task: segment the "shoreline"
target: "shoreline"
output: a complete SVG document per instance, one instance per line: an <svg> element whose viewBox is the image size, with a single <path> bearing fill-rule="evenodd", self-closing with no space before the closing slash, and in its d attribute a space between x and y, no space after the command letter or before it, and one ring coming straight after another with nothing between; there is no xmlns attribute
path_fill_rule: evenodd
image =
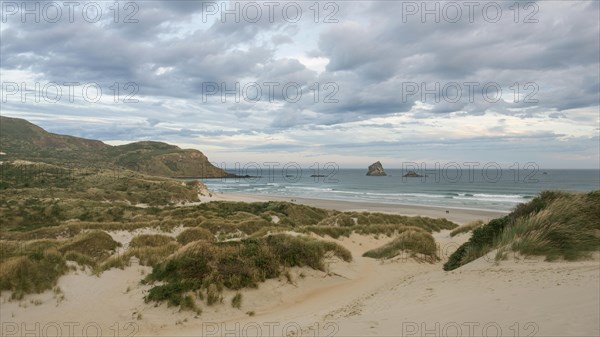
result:
<svg viewBox="0 0 600 337"><path fill-rule="evenodd" d="M203 197L201 202L220 201L249 202L282 201L297 203L313 207L340 211L375 212L406 215L407 216L419 216L435 218L445 218L459 224L464 224L471 221L480 220L486 222L495 218L501 217L509 213L509 211L501 211L445 207L420 205L392 204L375 202L335 200L289 196L264 195L258 194L212 192L212 198Z"/></svg>

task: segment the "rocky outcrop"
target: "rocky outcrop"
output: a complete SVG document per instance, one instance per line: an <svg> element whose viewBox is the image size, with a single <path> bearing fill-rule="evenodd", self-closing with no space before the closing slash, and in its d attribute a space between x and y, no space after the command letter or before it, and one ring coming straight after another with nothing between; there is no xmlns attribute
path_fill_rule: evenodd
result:
<svg viewBox="0 0 600 337"><path fill-rule="evenodd" d="M387 176L387 175L383 168L382 164L378 161L368 167L368 171L366 175L369 176Z"/></svg>
<svg viewBox="0 0 600 337"><path fill-rule="evenodd" d="M423 176L419 174L414 171L408 171L407 173L402 176L405 177L423 177Z"/></svg>

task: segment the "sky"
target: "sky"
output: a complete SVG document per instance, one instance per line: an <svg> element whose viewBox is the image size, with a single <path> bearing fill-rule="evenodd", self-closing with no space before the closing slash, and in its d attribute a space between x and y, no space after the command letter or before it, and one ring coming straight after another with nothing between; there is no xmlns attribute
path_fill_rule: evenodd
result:
<svg viewBox="0 0 600 337"><path fill-rule="evenodd" d="M156 140L202 151L217 165L231 167L238 163L297 163L304 165L335 163L340 167L363 168L378 160L391 169L407 163L442 164L486 163L524 167L532 163L543 168L600 168L600 9L597 1L272 1L119 1L80 1L76 4L59 1L1 1L0 39L1 115L24 118L52 132L102 140L114 145L143 140Z"/></svg>

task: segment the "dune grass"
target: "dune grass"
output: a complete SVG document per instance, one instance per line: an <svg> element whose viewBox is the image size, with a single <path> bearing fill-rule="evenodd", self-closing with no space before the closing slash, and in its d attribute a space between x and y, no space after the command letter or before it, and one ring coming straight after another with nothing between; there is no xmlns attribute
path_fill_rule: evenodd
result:
<svg viewBox="0 0 600 337"><path fill-rule="evenodd" d="M476 228L481 227L479 226L483 225L483 221L479 220L475 220L477 221L472 221L455 229L451 231L450 236L453 237L460 234L467 233L471 231Z"/></svg>
<svg viewBox="0 0 600 337"><path fill-rule="evenodd" d="M600 247L600 190L587 194L577 194L556 198L549 206L529 216L520 218L511 226L505 229L498 238L496 246L512 250L524 255L538 255L545 256L547 260L563 259L568 260L575 260L589 256L591 252L598 251Z"/></svg>
<svg viewBox="0 0 600 337"><path fill-rule="evenodd" d="M0 290L8 290L12 291L12 299L22 299L25 294L32 293L38 293L50 289L56 285L57 279L68 271L65 258L55 249L49 249L42 252L32 253L25 256L16 256L8 259L0 263Z"/></svg>
<svg viewBox="0 0 600 337"><path fill-rule="evenodd" d="M143 234L137 236L133 238L129 244L129 246L134 248L143 247L158 247L163 246L175 241L174 238L166 235L156 234Z"/></svg>
<svg viewBox="0 0 600 337"><path fill-rule="evenodd" d="M157 276L184 273L185 268L197 269L203 255L210 254L210 273L201 277L200 288L205 281L202 296L220 302L214 287L237 289L254 286L265 279L277 277L283 269L295 266L304 266L324 270L329 257L336 257L342 260L351 260L350 252L335 244L301 237L290 237L279 233L293 231L337 238L355 233L397 235L412 227L417 227L429 232L444 229L452 229L457 226L448 220L362 212L341 212L285 202L213 202L183 207L176 203L196 201L200 183L152 176L126 170L115 173L105 168L63 167L57 164L37 164L35 175L26 179L22 176L23 166L33 164L4 162L3 166L6 170L0 185L0 264L8 266L3 271L0 289L11 290L21 294L43 290L51 286L53 281L35 280L47 276L49 280L54 280L64 273L67 260L91 268L96 274L111 268L124 268L135 261L154 268ZM120 230L129 231L144 228L169 231L182 225L186 229L175 239L165 235L139 235L131 241L127 250L115 254L119 245L107 232ZM166 281L164 294L178 293L180 305L186 295L201 297L177 289L197 289L196 277L179 282ZM46 255L52 258L56 270L43 275L42 271L50 267L38 257ZM169 260L177 268L167 273L163 269ZM184 256L198 254L197 259L186 265ZM206 251L200 255L193 249L199 245ZM18 275L27 275L34 280L27 281ZM271 221L275 216L279 219L278 224Z"/></svg>
<svg viewBox="0 0 600 337"><path fill-rule="evenodd" d="M208 229L202 228L197 227L195 228L188 228L183 231L177 236L177 240L180 244L185 245L191 242L202 240L210 242L215 242L215 237Z"/></svg>
<svg viewBox="0 0 600 337"><path fill-rule="evenodd" d="M234 296L231 301L231 306L234 308L241 309L242 299L242 294L238 292Z"/></svg>
<svg viewBox="0 0 600 337"><path fill-rule="evenodd" d="M269 279L278 277L286 267L301 266L308 266L315 269L325 270L324 260L329 253L345 261L349 261L353 258L348 250L334 243L320 241L306 237L297 237L278 234L259 239L247 239L236 242L213 244L203 241L196 241L184 246L162 263L155 266L152 273L146 277L145 282L162 282L162 284L153 286L146 297L146 301L167 301L172 305L181 305L184 293L198 290L206 292L205 300L209 306L222 300L221 292L223 288L235 290L250 287L257 287L259 283Z"/></svg>
<svg viewBox="0 0 600 337"><path fill-rule="evenodd" d="M79 235L70 240L58 249L62 252L76 252L87 256L97 261L104 259L112 254L116 248L120 246L119 242L114 241L110 235L102 231L94 231L85 233Z"/></svg>
<svg viewBox="0 0 600 337"><path fill-rule="evenodd" d="M514 251L526 255L537 255L544 256L549 260L560 258L573 260L585 257L591 253L600 249L600 190L587 193L574 193L547 191L542 193L528 203L519 205L507 216L492 220L487 224L474 229L470 240L458 248L450 257L444 266L444 270L453 270L488 253L495 248L501 248L497 258L502 258L507 251Z"/></svg>
<svg viewBox="0 0 600 337"><path fill-rule="evenodd" d="M438 260L436 243L432 235L424 230L416 228L418 229L410 229L402 232L393 241L378 248L365 252L363 256L372 258L383 259L389 259L398 256L404 252L408 253L410 257L430 262L434 262Z"/></svg>

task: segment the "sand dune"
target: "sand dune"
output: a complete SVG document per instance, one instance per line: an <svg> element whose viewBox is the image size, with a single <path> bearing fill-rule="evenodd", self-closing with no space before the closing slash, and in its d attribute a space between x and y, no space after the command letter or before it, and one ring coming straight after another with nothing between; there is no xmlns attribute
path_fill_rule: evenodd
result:
<svg viewBox="0 0 600 337"><path fill-rule="evenodd" d="M244 289L241 309L232 308L230 302L235 292L225 290L223 304L202 308L202 315L163 304L145 303L143 299L150 287L138 283L152 269L134 264L124 270L112 269L96 277L88 270L78 270L59 279L59 291L27 296L22 301L11 301L9 292L2 292L0 311L3 336L48 335L160 336L301 336L497 336L600 336L600 258L596 255L594 260L578 262L548 262L538 259L511 258L496 264L493 253L451 272L442 271L443 261L461 244L469 238L469 233L451 238L447 230L434 234L442 261L434 264L422 263L403 255L387 261L361 257L364 252L389 242L391 238L353 235L336 241L352 252L355 261L348 263L333 258L328 260L326 272L303 268L290 269L291 281L284 277L268 280L256 289ZM126 247L133 234L117 231L110 234ZM457 211L449 213L466 222L484 214L478 212L461 214ZM150 229L139 229L136 233L157 233ZM176 228L170 235L175 235L181 228Z"/></svg>

